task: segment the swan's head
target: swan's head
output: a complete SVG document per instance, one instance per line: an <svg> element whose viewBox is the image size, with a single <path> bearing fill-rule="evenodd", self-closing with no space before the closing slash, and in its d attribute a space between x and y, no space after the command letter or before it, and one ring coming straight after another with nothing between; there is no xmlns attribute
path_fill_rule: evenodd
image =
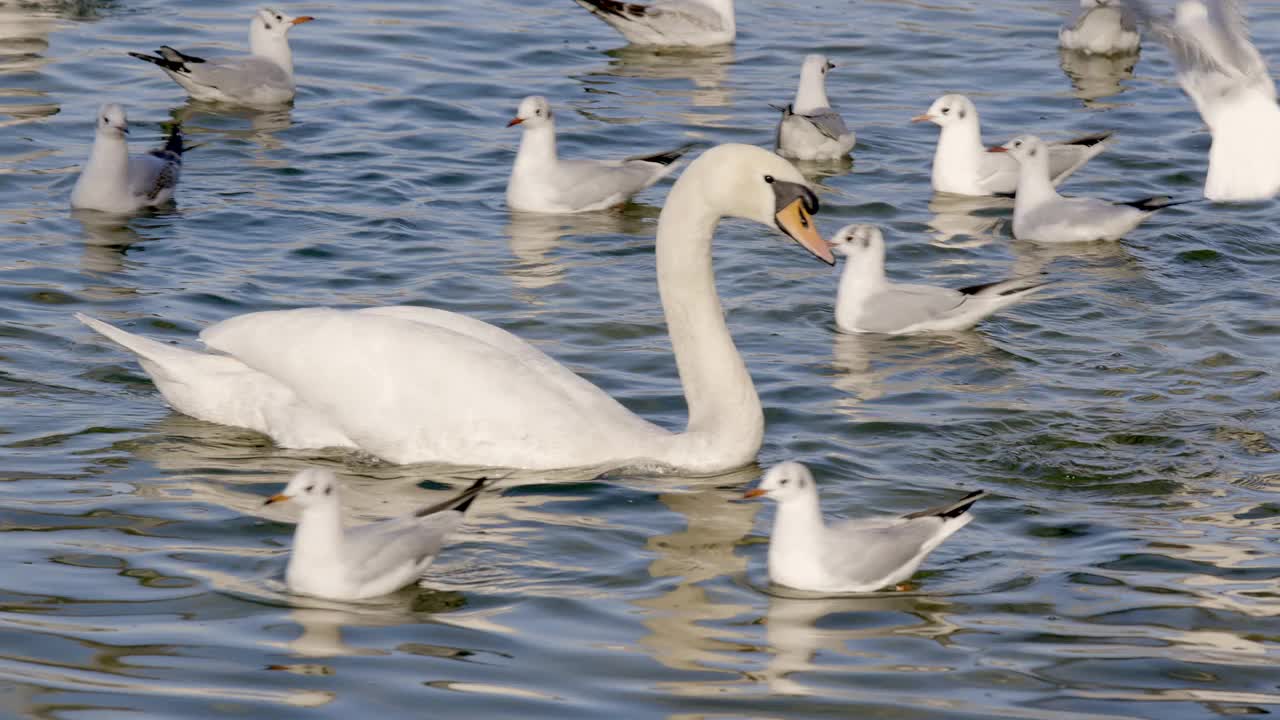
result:
<svg viewBox="0 0 1280 720"><path fill-rule="evenodd" d="M987 150L994 153L1007 153L1021 164L1047 162L1048 154L1047 145L1038 137L1031 135L1023 135L1017 137L1001 146L992 147Z"/></svg>
<svg viewBox="0 0 1280 720"><path fill-rule="evenodd" d="M966 96L959 94L949 94L940 97L931 105L927 112L912 118L912 122L932 122L942 127L977 121L977 113L976 106Z"/></svg>
<svg viewBox="0 0 1280 720"><path fill-rule="evenodd" d="M102 105L99 109L96 122L97 134L101 136L115 138L122 138L129 132L126 112L121 105L114 103L108 103Z"/></svg>
<svg viewBox="0 0 1280 720"><path fill-rule="evenodd" d="M271 504L288 501L292 501L304 509L338 502L338 482L334 473L326 469L310 468L300 472L291 479L282 492L267 499L264 504Z"/></svg>
<svg viewBox="0 0 1280 720"><path fill-rule="evenodd" d="M711 148L694 161L677 182L671 193L692 191L700 195L705 205L722 216L746 219L777 228L827 264L834 264L835 260L826 241L821 236L812 217L819 209L818 198L808 186L803 176L790 162L771 152L755 146L736 144L727 144Z"/></svg>
<svg viewBox="0 0 1280 720"><path fill-rule="evenodd" d="M284 39L291 27L314 20L313 16L302 16L294 17L270 8L262 8L257 11L251 23L250 37L252 45L254 40L277 39Z"/></svg>
<svg viewBox="0 0 1280 720"><path fill-rule="evenodd" d="M756 488L749 490L744 494L744 498L766 497L780 503L785 503L793 500L817 496L817 491L813 476L806 466L798 462L791 461L779 464L771 468L764 476Z"/></svg>
<svg viewBox="0 0 1280 720"><path fill-rule="evenodd" d="M528 96L520 103L516 115L508 122L507 128L521 123L526 128L535 128L544 126L552 121L552 111L548 101L543 96Z"/></svg>
<svg viewBox="0 0 1280 720"><path fill-rule="evenodd" d="M883 264L885 253L885 244L882 232L877 226L866 224L850 224L838 231L830 242L832 250L836 254L849 258L849 262L857 262L865 260L872 260Z"/></svg>

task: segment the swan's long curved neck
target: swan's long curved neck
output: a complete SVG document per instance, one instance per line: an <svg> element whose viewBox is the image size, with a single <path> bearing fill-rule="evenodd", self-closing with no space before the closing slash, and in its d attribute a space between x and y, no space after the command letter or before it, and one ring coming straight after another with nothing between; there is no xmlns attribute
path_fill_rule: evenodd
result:
<svg viewBox="0 0 1280 720"><path fill-rule="evenodd" d="M734 0L702 0L703 3L713 9L721 18L725 22L728 29L734 29L736 24L735 19L734 4Z"/></svg>
<svg viewBox="0 0 1280 720"><path fill-rule="evenodd" d="M291 49L286 37L271 35L263 31L259 31L255 28L250 31L250 50L252 55L270 60L282 68L291 78L294 73L294 68Z"/></svg>
<svg viewBox="0 0 1280 720"><path fill-rule="evenodd" d="M711 251L712 237L721 215L699 198L697 170L690 168L673 187L659 221L656 246L659 289L668 329L688 407L689 420L686 432L675 436L672 461L686 467L702 465L718 468L751 462L763 438L764 416L756 390L728 329L715 285Z"/></svg>
<svg viewBox="0 0 1280 720"><path fill-rule="evenodd" d="M529 169L541 169L545 171L554 167L557 162L557 152L554 122L545 122L541 125L526 127L523 132L521 140L514 163L513 175Z"/></svg>

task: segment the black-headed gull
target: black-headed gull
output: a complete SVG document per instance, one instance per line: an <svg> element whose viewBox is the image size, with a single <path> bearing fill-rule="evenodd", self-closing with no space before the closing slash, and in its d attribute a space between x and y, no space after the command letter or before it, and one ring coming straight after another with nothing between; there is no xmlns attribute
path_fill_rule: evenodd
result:
<svg viewBox="0 0 1280 720"><path fill-rule="evenodd" d="M733 42L736 34L734 0L661 0L651 3L634 3L615 0L575 0L582 6L617 30L632 44L652 46L714 46Z"/></svg>
<svg viewBox="0 0 1280 720"><path fill-rule="evenodd" d="M179 125L173 126L164 146L140 155L130 156L125 136L129 132L126 112L120 104L110 103L100 107L97 115L95 140L89 157L72 191L70 202L73 208L95 210L114 213L131 213L143 208L162 205L172 198L178 184L182 166L183 140Z"/></svg>
<svg viewBox="0 0 1280 720"><path fill-rule="evenodd" d="M1062 48L1087 54L1106 55L1136 52L1140 47L1140 37L1133 13L1126 8L1120 0L1081 0L1077 11L1059 31L1059 44Z"/></svg>
<svg viewBox="0 0 1280 720"><path fill-rule="evenodd" d="M745 497L767 497L776 501L778 505L768 551L768 573L773 582L797 589L819 592L869 592L897 584L910 578L928 554L945 540L973 519L967 510L986 493L978 489L953 503L905 515L851 520L828 526L824 521L814 478L806 466L797 462L784 462L770 469L756 488L746 492Z"/></svg>
<svg viewBox="0 0 1280 720"><path fill-rule="evenodd" d="M344 529L338 480L331 471L320 469L308 469L297 474L280 493L266 499L265 504L287 502L302 508L286 572L286 584L292 592L336 600L357 600L388 594L420 580L450 534L462 524L466 511L480 492L490 483L482 478L460 493L442 502L407 515Z"/></svg>
<svg viewBox="0 0 1280 720"><path fill-rule="evenodd" d="M250 56L207 60L203 58L185 54L168 46L162 46L155 56L134 52L128 53L133 57L152 63L160 67L195 99L258 106L278 105L292 101L296 92L292 54L287 37L289 30L296 25L313 20L311 16L292 17L270 8L259 9L251 21L249 37Z"/></svg>
<svg viewBox="0 0 1280 720"><path fill-rule="evenodd" d="M1013 217L1013 234L1016 239L1044 242L1077 242L1101 240L1118 240L1158 210L1185 202L1171 202L1168 197L1151 197L1136 201L1114 202L1095 198L1065 197L1058 193L1049 178L1049 147L1036 136L1026 135L1017 137L1004 145L988 149L993 153L1005 153L1018 161L1020 172Z"/></svg>
<svg viewBox="0 0 1280 720"><path fill-rule="evenodd" d="M885 243L881 230L874 225L863 224L845 226L830 240L833 252L846 258L835 307L836 325L843 331L857 333L903 334L965 330L1001 309L1024 299L1046 286L1042 280L1015 278L957 289L923 285L896 283L889 280L885 272Z"/></svg>
<svg viewBox="0 0 1280 720"><path fill-rule="evenodd" d="M814 161L838 159L847 156L855 144L856 136L847 126L839 113L832 109L826 93L826 73L835 67L823 54L809 54L803 63L796 95L793 104L778 109L783 113L776 134L777 154L793 160Z"/></svg>
<svg viewBox="0 0 1280 720"><path fill-rule="evenodd" d="M1263 56L1250 40L1246 20L1235 0L1180 0L1172 19L1154 14L1146 3L1139 0L1125 1L1168 48L1176 61L1178 81L1197 108L1212 136L1204 196L1216 202L1243 202L1261 200L1280 194L1280 111L1275 84Z"/></svg>
<svg viewBox="0 0 1280 720"><path fill-rule="evenodd" d="M530 96L523 100L509 126L520 125L524 131L511 173L507 190L507 205L512 210L548 213L569 213L599 210L625 203L632 196L659 181L677 167L677 161L694 146L688 145L665 152L610 161L577 159L571 160L560 159L557 154L554 117L549 103L542 96Z"/></svg>
<svg viewBox="0 0 1280 720"><path fill-rule="evenodd" d="M962 195L983 196L1015 193L1018 182L1018 165L1008 158L989 154L982 140L978 112L970 99L961 94L948 94L937 99L924 114L912 118L913 122L933 122L941 128L932 166L931 184L935 191ZM1053 185L1059 184L1109 145L1112 133L1106 132L1050 144L1050 168Z"/></svg>

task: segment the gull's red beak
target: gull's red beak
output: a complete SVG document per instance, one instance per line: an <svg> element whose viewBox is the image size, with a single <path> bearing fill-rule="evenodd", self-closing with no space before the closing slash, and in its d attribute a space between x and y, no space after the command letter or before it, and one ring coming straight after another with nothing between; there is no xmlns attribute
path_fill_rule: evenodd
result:
<svg viewBox="0 0 1280 720"><path fill-rule="evenodd" d="M754 488L745 492L742 499L750 499L762 496L766 494L766 491L759 488Z"/></svg>
<svg viewBox="0 0 1280 720"><path fill-rule="evenodd" d="M522 123L523 119L518 117L514 117L507 123L506 127L511 127L518 124Z"/></svg>
<svg viewBox="0 0 1280 720"><path fill-rule="evenodd" d="M988 147L987 152L994 153L1008 153L1007 147L999 146Z"/></svg>

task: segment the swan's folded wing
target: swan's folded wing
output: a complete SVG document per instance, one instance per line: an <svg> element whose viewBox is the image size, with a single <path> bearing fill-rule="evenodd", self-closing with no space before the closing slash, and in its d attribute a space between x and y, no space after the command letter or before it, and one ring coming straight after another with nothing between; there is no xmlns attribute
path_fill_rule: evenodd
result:
<svg viewBox="0 0 1280 720"><path fill-rule="evenodd" d="M461 323L431 323L426 316L412 320L390 313L341 311L325 308L256 313L236 317L206 329L200 337L212 348L225 352L286 386L339 427L360 447L391 462L441 461L526 467L528 447L545 447L550 452L563 448L567 440L615 448L618 434L653 432L656 428L633 415L602 391L561 367L518 339L498 341L459 329ZM519 442L505 443L501 438L519 438Z"/></svg>

